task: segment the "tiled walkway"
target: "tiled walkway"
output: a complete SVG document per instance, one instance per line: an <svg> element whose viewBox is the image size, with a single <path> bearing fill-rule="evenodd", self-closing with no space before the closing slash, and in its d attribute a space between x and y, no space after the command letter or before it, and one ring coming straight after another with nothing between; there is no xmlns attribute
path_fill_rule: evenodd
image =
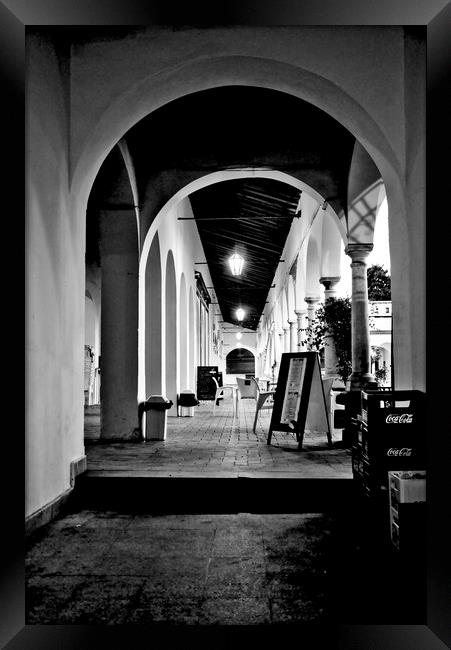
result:
<svg viewBox="0 0 451 650"><path fill-rule="evenodd" d="M85 439L89 474L96 474L146 476L207 477L306 478L352 478L350 451L342 447L337 439L333 440L333 447L328 449L326 433L305 431L303 450L299 450L294 435L282 432L274 432L271 445L266 444L271 412L262 411L255 433L251 432L256 405L250 400L243 400L240 404L238 416L234 417L230 403L226 401L213 411L213 402L203 403L196 407L194 417L168 417L166 441L128 442L105 443L98 440L100 433L100 417L98 407L87 408L85 420Z"/></svg>
<svg viewBox="0 0 451 650"><path fill-rule="evenodd" d="M140 624L187 626L306 624L346 623L351 624L425 623L425 606L418 593L425 593L423 562L404 561L392 548L385 532L386 513L366 512L349 491L344 499L331 499L331 493L341 493L337 484L351 486L353 481L332 479L351 478L350 453L336 444L328 450L325 434L305 433L305 449L300 452L292 435L275 433L272 446L265 444L269 415L261 419L256 434L251 431L253 404L242 402L237 420L225 404L213 415L212 404L199 405L194 418L170 418L166 441L115 443L104 444L95 440L99 434L99 414L88 408L85 428L88 469L75 486L80 496L66 513L27 539L26 564L26 623L31 625ZM315 492L319 485L328 485L316 509L308 509L302 494ZM207 509L218 499L217 484L228 483L223 508ZM282 510L268 509L267 497L273 491ZM137 507L136 498L140 493L147 507ZM182 507L172 509L171 499L178 503L181 496ZM390 586L402 584L402 599L398 590ZM233 480L244 476L263 480ZM103 494L95 506L97 490ZM286 484L294 496L289 500Z"/></svg>

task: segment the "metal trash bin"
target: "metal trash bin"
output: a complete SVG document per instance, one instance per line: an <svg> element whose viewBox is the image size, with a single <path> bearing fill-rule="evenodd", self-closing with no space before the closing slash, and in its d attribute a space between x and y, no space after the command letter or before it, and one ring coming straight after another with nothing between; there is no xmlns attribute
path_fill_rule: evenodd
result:
<svg viewBox="0 0 451 650"><path fill-rule="evenodd" d="M167 418L167 411L173 404L172 400L167 399L161 395L151 395L145 402L140 405L141 418L145 420L145 430L143 431L142 420L140 423L144 439L149 440L166 440Z"/></svg>
<svg viewBox="0 0 451 650"><path fill-rule="evenodd" d="M196 397L195 393L190 390L184 390L179 394L177 399L178 415L185 417L194 417L194 406L198 406L200 402Z"/></svg>

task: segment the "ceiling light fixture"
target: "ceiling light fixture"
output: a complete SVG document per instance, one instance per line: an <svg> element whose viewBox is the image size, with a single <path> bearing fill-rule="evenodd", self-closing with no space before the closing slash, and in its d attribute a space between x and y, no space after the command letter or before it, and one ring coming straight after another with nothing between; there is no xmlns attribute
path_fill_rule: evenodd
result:
<svg viewBox="0 0 451 650"><path fill-rule="evenodd" d="M236 318L240 321L242 321L243 320L245 315L245 311L241 308L238 308L236 311Z"/></svg>
<svg viewBox="0 0 451 650"><path fill-rule="evenodd" d="M228 260L229 265L233 276L237 276L241 275L244 263L244 258L237 253L233 253Z"/></svg>

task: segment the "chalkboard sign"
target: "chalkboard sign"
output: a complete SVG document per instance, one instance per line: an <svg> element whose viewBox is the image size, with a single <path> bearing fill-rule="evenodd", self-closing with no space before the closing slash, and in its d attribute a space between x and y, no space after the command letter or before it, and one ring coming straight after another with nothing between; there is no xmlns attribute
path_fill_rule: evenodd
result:
<svg viewBox="0 0 451 650"><path fill-rule="evenodd" d="M218 373L218 366L197 366L197 399L201 401L204 400L214 400L216 392L216 387L215 383L211 377L215 377L220 385L222 384L218 377L220 374L222 380L222 373Z"/></svg>
<svg viewBox="0 0 451 650"><path fill-rule="evenodd" d="M305 429L326 432L329 447L332 443L327 408L321 375L319 357L317 352L303 352L301 353L286 353L282 354L278 380L275 394L273 411L267 440L267 444L271 444L272 431L286 431L295 434L300 450L302 446Z"/></svg>

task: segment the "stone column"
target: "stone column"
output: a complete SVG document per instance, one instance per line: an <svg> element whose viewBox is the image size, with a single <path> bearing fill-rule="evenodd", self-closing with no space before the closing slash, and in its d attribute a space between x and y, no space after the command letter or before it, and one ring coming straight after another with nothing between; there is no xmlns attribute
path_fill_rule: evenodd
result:
<svg viewBox="0 0 451 650"><path fill-rule="evenodd" d="M102 212L100 221L101 237L101 428L101 439L118 439L131 438L138 423L137 390L138 362L138 259L136 217L132 209L130 212L118 211Z"/></svg>
<svg viewBox="0 0 451 650"><path fill-rule="evenodd" d="M304 299L307 304L307 317L308 321L307 326L311 326L312 323L314 319L317 303L319 302L320 298L319 296L309 296Z"/></svg>
<svg viewBox="0 0 451 650"><path fill-rule="evenodd" d="M292 320L289 321L290 339L290 344L289 351L292 352L296 352L297 350L297 336L296 325L296 321Z"/></svg>
<svg viewBox="0 0 451 650"><path fill-rule="evenodd" d="M374 382L374 378L370 372L370 347L369 324L369 311L366 258L374 246L370 244L355 243L346 245L345 253L351 257L352 281L352 373L350 377L350 390L361 390L368 382Z"/></svg>
<svg viewBox="0 0 451 650"><path fill-rule="evenodd" d="M332 377L337 375L337 359L334 341L332 333L328 332L325 336L324 363L324 377ZM340 277L320 277L320 282L325 288L325 302L330 299L336 297L336 286L340 279Z"/></svg>
<svg viewBox="0 0 451 650"><path fill-rule="evenodd" d="M288 326L284 326L283 329L283 349L282 347L283 352L289 352L290 350L290 339L289 335L290 329Z"/></svg>
<svg viewBox="0 0 451 650"><path fill-rule="evenodd" d="M294 310L297 317L297 351L306 351L306 344L307 310Z"/></svg>

